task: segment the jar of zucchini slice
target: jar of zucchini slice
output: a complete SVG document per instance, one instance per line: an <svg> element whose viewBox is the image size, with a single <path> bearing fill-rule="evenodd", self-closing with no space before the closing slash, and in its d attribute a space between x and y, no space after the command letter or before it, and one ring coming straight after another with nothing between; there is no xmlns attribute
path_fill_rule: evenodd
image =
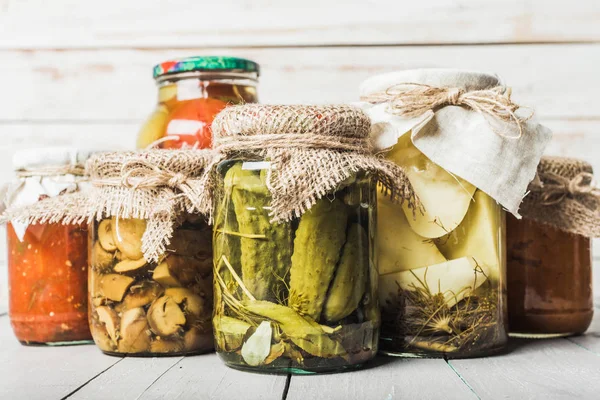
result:
<svg viewBox="0 0 600 400"><path fill-rule="evenodd" d="M496 76L472 72L445 70L415 70L395 73L374 77L364 83L362 89L364 107L372 118L374 141L386 158L403 167L423 207L422 212L415 213L404 206L397 206L381 195L378 200L378 255L379 289L382 311L382 352L392 355L459 358L488 355L502 350L507 342L505 218L503 207L515 214L529 183L534 177L542 151L550 137L550 132L522 113L510 99L510 92Z"/></svg>
<svg viewBox="0 0 600 400"><path fill-rule="evenodd" d="M273 372L309 373L337 371L359 366L373 357L377 353L380 319L376 290L377 278L374 261L377 174L384 176L391 169L401 177L401 170L372 156L368 144L369 120L359 109L347 106L246 106L230 107L219 114L213 124L214 139L223 159L216 169L214 244L215 305L213 323L217 351L226 364L234 368ZM401 179L389 179L394 200L405 188Z"/></svg>
<svg viewBox="0 0 600 400"><path fill-rule="evenodd" d="M210 152L195 150L150 150L139 152L100 153L91 157L86 164L86 171L93 186L89 193L62 196L61 200L47 199L43 214L45 219L67 223L90 221L89 252L89 324L94 341L103 352L112 355L145 356L178 355L207 352L213 349L212 324L212 232L204 217L211 207L201 205L204 194L204 168L213 156Z"/></svg>

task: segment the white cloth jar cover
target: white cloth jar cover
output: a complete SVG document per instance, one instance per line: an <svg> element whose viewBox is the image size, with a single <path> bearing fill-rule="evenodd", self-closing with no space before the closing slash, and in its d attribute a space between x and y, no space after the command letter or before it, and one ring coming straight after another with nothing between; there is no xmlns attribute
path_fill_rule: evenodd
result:
<svg viewBox="0 0 600 400"><path fill-rule="evenodd" d="M15 153L13 157L13 167L17 174L17 179L3 188L3 195L4 201L0 208L1 213L8 209L15 209L33 204L45 197L55 197L62 194L85 190L90 186L80 174L68 173L77 169L82 170L90 152L67 147L49 147L23 150ZM29 224L18 222L11 222L18 238L22 241Z"/></svg>
<svg viewBox="0 0 600 400"><path fill-rule="evenodd" d="M373 120L372 134L375 148L383 152L397 143L399 137L410 131L413 144L432 161L449 172L466 180L489 195L515 216L519 217L518 209L530 183L535 177L536 169L545 148L552 136L551 131L537 122L534 117L527 119L531 111L517 110L515 114L522 118L520 138L518 125L512 121L505 121L476 111L468 107L453 105L443 105L437 109L427 111L414 119L392 114L389 102L374 104L363 102L359 104ZM385 91L399 85L419 84L442 88L457 88L466 92L496 88L505 88L500 78L492 74L446 69L421 69L396 72L375 76L363 82L360 89L362 98Z"/></svg>

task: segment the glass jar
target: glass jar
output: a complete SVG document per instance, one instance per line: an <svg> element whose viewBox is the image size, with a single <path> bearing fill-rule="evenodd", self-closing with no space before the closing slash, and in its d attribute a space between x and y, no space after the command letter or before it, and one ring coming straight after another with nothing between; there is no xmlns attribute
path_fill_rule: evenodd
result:
<svg viewBox="0 0 600 400"><path fill-rule="evenodd" d="M508 260L508 299L510 335L533 338L545 338L569 336L585 332L590 325L593 315L592 270L592 259L590 241L588 237L564 231L552 226L527 219L518 220L510 216L507 226Z"/></svg>
<svg viewBox="0 0 600 400"><path fill-rule="evenodd" d="M92 340L87 321L87 228L79 225L41 224L27 227L22 238L16 231L12 224L7 224L7 237L9 284L9 315L14 334L21 343L30 345L43 344L68 344L74 342Z"/></svg>
<svg viewBox="0 0 600 400"><path fill-rule="evenodd" d="M7 248L9 301L9 315L14 334L21 343L26 345L59 344L75 344L92 339L87 322L87 283L88 265L87 250L88 242L86 225L63 225L59 223L46 223L46 220L59 221L48 216L48 201L64 202L64 198L72 194L77 195L85 191L89 179L84 174L83 165L90 154L86 151L62 147L23 149L13 155L13 165L18 179L6 186L5 202L6 210L4 216L7 220Z"/></svg>
<svg viewBox="0 0 600 400"><path fill-rule="evenodd" d="M89 278L90 308L90 327L95 342L103 352L112 355L145 356L178 355L208 352L213 349L211 318L212 314L212 267L211 230L199 217L188 215L186 221L175 230L164 255L155 263L146 262L142 252L142 237L146 229L146 221L139 219L108 218L92 224L90 240L90 261L91 266Z"/></svg>
<svg viewBox="0 0 600 400"><path fill-rule="evenodd" d="M271 163L258 160L237 159L223 162L218 166L219 186L216 194L214 235L215 305L213 320L216 350L225 363L233 368L283 373L309 373L338 371L359 366L376 355L380 321L376 290L377 275L374 262L374 224L376 200L375 186L369 174L359 173L322 198L300 217L287 222L270 223L271 196L265 181Z"/></svg>
<svg viewBox="0 0 600 400"><path fill-rule="evenodd" d="M507 343L505 289L505 216L500 205L484 192L468 182L448 172L434 163L415 147L408 132L399 138L386 157L404 168L409 179L424 208L424 212L414 211L406 206L393 204L384 196L378 197L378 258L380 303L382 308L382 325L381 348L385 354L415 357L470 357L490 354L502 349Z"/></svg>
<svg viewBox="0 0 600 400"><path fill-rule="evenodd" d="M228 104L253 103L258 102L256 86L259 74L259 66L255 62L240 58L208 56L204 57L190 57L178 60L164 62L154 67L154 78L158 86L158 105L142 127L138 137L137 148L145 148L156 141L168 137L172 138L159 143L159 148L178 148L185 146L204 148L211 148L211 135L210 126L214 117Z"/></svg>

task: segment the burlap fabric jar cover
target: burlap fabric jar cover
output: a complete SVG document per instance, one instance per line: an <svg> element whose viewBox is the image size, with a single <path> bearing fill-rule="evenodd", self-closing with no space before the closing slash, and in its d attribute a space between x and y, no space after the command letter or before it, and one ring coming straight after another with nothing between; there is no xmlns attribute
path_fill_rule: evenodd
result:
<svg viewBox="0 0 600 400"><path fill-rule="evenodd" d="M592 166L586 162L578 159L546 156L541 159L536 179L529 186L529 195L525 197L521 208L522 220L509 217L507 227L508 257L508 298L510 329L514 335L538 338L576 335L585 332L591 323L593 315L593 294L591 238L600 237L600 192L594 180Z"/></svg>
<svg viewBox="0 0 600 400"><path fill-rule="evenodd" d="M521 108L511 100L511 90L495 75L466 71L425 69L383 74L369 79L361 85L362 105L373 121L372 136L377 151L404 168L425 212L412 217L411 211L379 198L378 253L383 322L381 347L387 354L434 357L470 357L490 354L502 350L507 340L505 292L505 241L503 208L516 215L529 183L533 179L543 150L552 136L549 130L534 121L532 110Z"/></svg>
<svg viewBox="0 0 600 400"><path fill-rule="evenodd" d="M375 156L369 141L370 121L360 109L349 106L285 106L247 105L230 107L219 114L212 125L215 149L219 154L214 177L214 218L215 306L214 324L217 351L228 366L257 371L292 373L332 372L357 367L374 356L377 350L380 319L377 301L374 256L375 191L378 182L383 194L415 211L419 208L402 168Z"/></svg>
<svg viewBox="0 0 600 400"><path fill-rule="evenodd" d="M209 214L209 206L202 203L205 185L205 168L212 158L212 152L193 150L150 150L138 152L118 152L97 154L88 160L86 170L93 186L88 194L75 194L64 196L58 201L48 199L28 207L12 211L8 214L9 218L30 223L91 223L90 248L90 325L95 342L105 353L117 355L174 355L204 352L213 349L211 318L212 310L212 262L211 231L204 218Z"/></svg>

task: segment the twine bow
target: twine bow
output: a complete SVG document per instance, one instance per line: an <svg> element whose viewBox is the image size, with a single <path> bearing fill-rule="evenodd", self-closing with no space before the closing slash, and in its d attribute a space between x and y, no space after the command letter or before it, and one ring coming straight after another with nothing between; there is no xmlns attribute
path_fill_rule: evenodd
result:
<svg viewBox="0 0 600 400"><path fill-rule="evenodd" d="M549 172L540 174L540 180L545 183L534 185L541 194L540 204L547 206L554 205L560 203L568 196L583 195L587 194L600 195L600 190L596 186L593 178L593 174L586 172L582 172L571 179L552 173Z"/></svg>
<svg viewBox="0 0 600 400"><path fill-rule="evenodd" d="M190 202L192 206L196 211L205 212L206 208L200 200L201 194L199 188L200 178L193 178L182 173L158 167L150 163L138 160L133 160L123 164L119 178L94 180L92 181L95 186L121 186L132 190L132 196L135 189L152 189L164 187L180 191L180 194L174 194L173 198L183 197Z"/></svg>
<svg viewBox="0 0 600 400"><path fill-rule="evenodd" d="M402 83L393 86L382 92L375 93L361 97L363 101L374 103L389 103L389 112L393 114L403 116L407 118L414 118L422 115L431 110L436 110L445 106L465 106L481 114L506 122L515 124L519 132L518 136L506 135L493 128L499 136L511 139L520 139L523 133L523 128L522 124L533 116L533 111L526 117L517 116L516 111L522 108L511 100L511 89L503 86L497 86L489 89L468 91L461 88L451 87L436 87L424 84L414 83Z"/></svg>

